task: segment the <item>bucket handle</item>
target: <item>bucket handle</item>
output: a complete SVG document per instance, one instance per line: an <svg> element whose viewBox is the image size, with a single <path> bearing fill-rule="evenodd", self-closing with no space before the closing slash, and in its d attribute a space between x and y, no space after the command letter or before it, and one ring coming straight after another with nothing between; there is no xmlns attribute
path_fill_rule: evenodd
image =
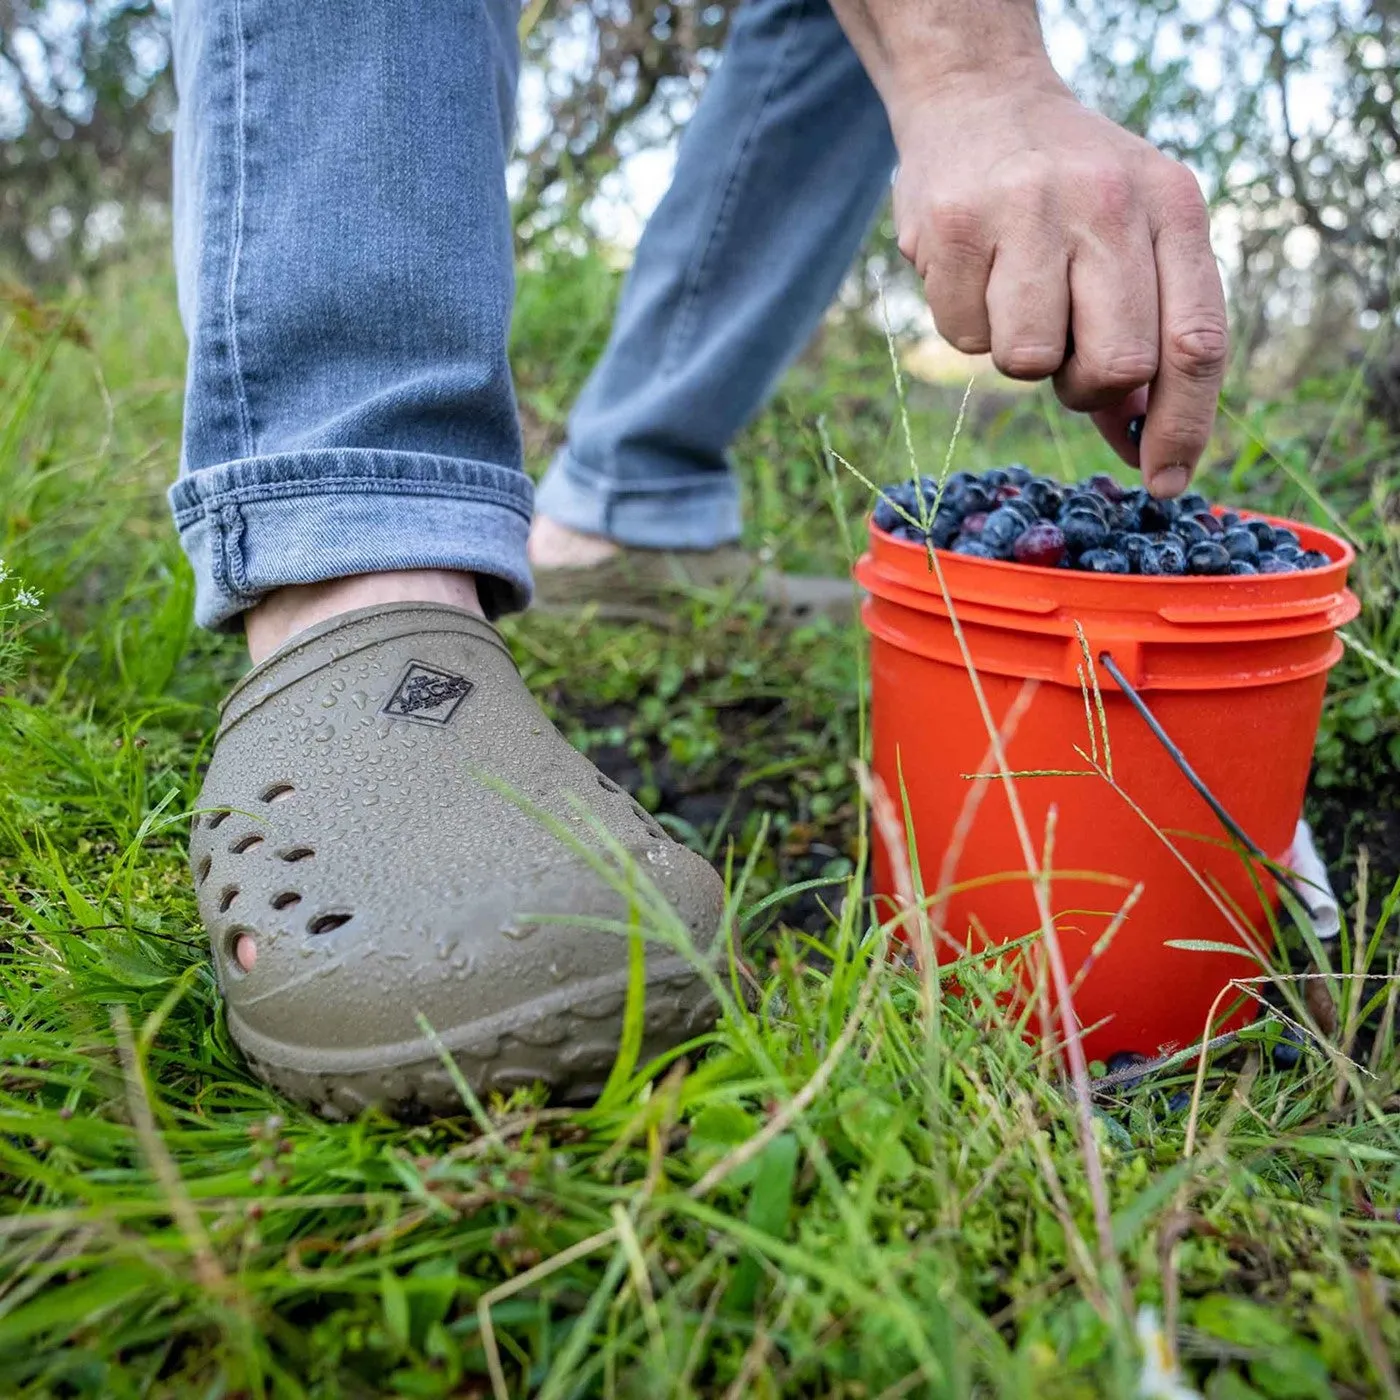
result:
<svg viewBox="0 0 1400 1400"><path fill-rule="evenodd" d="M1127 679L1108 650L1099 653L1099 661L1125 695L1191 785L1207 803L1228 832L1250 852L1267 863L1270 859L1231 815L1196 772L1183 752L1172 740L1150 709L1140 693Z"/></svg>
<svg viewBox="0 0 1400 1400"><path fill-rule="evenodd" d="M1182 750L1174 743L1139 692L1128 680L1107 649L1099 653L1098 660L1119 687L1190 784L1206 802L1228 832L1250 853L1270 867L1277 865L1248 835L1196 772ZM1295 872L1301 882L1331 896L1331 889Z"/></svg>

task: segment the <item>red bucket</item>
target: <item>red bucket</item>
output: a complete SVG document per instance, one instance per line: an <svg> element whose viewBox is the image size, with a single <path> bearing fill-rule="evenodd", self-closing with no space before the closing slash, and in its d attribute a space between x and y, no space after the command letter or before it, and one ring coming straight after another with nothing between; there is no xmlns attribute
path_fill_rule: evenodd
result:
<svg viewBox="0 0 1400 1400"><path fill-rule="evenodd" d="M1360 610L1345 581L1354 553L1343 540L1307 526L1279 520L1332 561L1327 567L1289 574L1215 577L1099 575L937 553L947 590L995 725L1002 728L1028 681L1037 682L1005 744L1008 763L1014 779L1038 859L1050 807L1057 809L1049 900L1090 1059L1127 1051L1151 1056L1201 1038L1217 998L1232 980L1259 972L1247 956L1167 946L1183 940L1243 945L1242 937L1202 882L1268 947L1272 938L1256 885L1272 891L1272 877L1240 856L1219 822L1099 660L1106 651L1219 802L1265 855L1285 865L1303 800L1328 673L1343 651L1335 632ZM963 886L936 908L940 961L1035 934L1041 926L1006 790L997 767L942 590L924 546L895 539L872 525L870 547L854 571L868 595L862 618L872 638L873 770L912 830L925 898ZM1102 698L1115 789L1100 776L1060 776L1090 768L1076 747L1107 761L1092 702L1086 715L1085 656L1076 625L1082 630ZM874 887L886 911L900 906L888 852L876 837ZM1106 947L1096 950L1129 890L1141 882L1141 896ZM1247 1004L1227 1024L1240 1025L1257 1009Z"/></svg>

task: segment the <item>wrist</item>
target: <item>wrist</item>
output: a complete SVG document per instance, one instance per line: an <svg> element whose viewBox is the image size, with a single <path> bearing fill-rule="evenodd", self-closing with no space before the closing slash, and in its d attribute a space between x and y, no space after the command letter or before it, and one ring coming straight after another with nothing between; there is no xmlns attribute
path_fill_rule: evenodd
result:
<svg viewBox="0 0 1400 1400"><path fill-rule="evenodd" d="M891 66L878 86L888 114L897 149L902 154L916 133L926 137L946 127L946 112L961 112L991 102L1015 108L1038 96L1073 97L1071 92L1053 68L1042 46L1033 51L1007 51L993 63L982 64L970 61L973 56L965 52L958 55L907 59Z"/></svg>

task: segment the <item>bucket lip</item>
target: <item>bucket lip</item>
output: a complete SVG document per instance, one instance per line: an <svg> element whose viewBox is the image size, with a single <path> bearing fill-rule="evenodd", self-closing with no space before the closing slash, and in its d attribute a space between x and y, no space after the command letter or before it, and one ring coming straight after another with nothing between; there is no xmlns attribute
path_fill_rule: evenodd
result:
<svg viewBox="0 0 1400 1400"><path fill-rule="evenodd" d="M1285 574L1224 575L1155 575L1101 574L956 554L946 549L934 549L946 571L949 592L957 598L960 584L977 585L1013 604L1017 594L1043 593L1047 606L1070 602L1069 593L1082 605L1090 593L1101 607L1160 606L1166 596L1200 605L1200 589L1210 586L1223 611L1237 615L1248 607L1248 598L1261 604L1308 603L1342 592L1357 551L1344 538L1307 523L1245 509L1233 511L1243 519L1260 520L1295 531L1303 545L1329 555L1327 566ZM868 518L870 549L856 564L856 577L869 589L878 573L905 588L938 594L936 579L928 564L928 545L894 538ZM1233 508L1215 505L1210 512L1220 516Z"/></svg>

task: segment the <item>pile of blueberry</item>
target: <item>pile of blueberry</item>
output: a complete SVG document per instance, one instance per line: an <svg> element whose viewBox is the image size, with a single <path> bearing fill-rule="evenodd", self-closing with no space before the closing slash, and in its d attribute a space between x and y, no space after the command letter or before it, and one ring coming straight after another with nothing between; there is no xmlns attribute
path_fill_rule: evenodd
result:
<svg viewBox="0 0 1400 1400"><path fill-rule="evenodd" d="M1242 575L1288 573L1322 567L1331 561L1323 552L1304 549L1294 531L1228 512L1213 515L1204 497L1192 492L1174 500L1158 500L1141 488L1128 489L1107 475L1093 476L1087 483L1067 486L1015 464L976 475L964 471L949 476L940 500L937 481L928 477L885 488L873 514L874 525L895 537L972 557L1099 573L1147 575ZM925 520L938 502L927 530L911 521Z"/></svg>

